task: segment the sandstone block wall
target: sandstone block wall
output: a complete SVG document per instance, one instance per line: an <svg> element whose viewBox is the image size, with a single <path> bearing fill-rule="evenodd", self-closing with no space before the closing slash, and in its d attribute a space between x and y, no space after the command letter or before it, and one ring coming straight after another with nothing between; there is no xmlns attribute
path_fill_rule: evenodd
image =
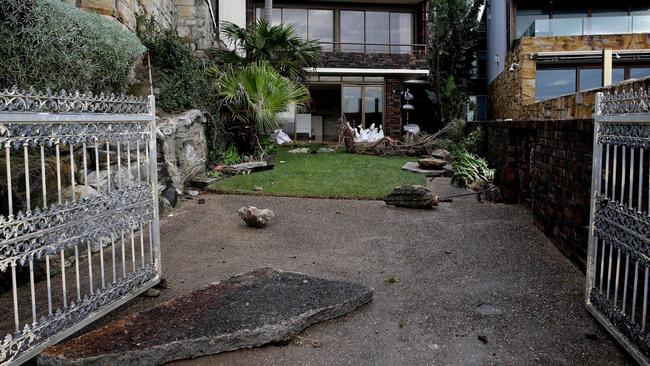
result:
<svg viewBox="0 0 650 366"><path fill-rule="evenodd" d="M511 119L516 120L561 118L565 119L578 118L589 118L593 112L593 97L594 91L587 91L573 95L537 102L535 98L536 88L536 61L530 58L531 54L554 51L583 51L609 49L650 49L650 34L627 34L621 35L545 37L523 37L508 56L503 66L504 70L488 87L489 119ZM507 72L512 63L519 63L520 69L515 72Z"/></svg>

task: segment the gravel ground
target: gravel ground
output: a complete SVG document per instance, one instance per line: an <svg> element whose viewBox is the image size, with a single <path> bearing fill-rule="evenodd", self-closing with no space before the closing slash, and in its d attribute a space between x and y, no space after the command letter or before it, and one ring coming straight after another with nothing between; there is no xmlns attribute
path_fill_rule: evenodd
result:
<svg viewBox="0 0 650 366"><path fill-rule="evenodd" d="M304 339L282 346L274 345L174 363L178 365L326 365L339 364L362 365L514 365L533 364L578 365L626 364L625 354L588 313L583 306L585 277L533 226L529 212L521 206L477 202L473 197L460 198L430 211L390 208L380 201L331 200L219 195L202 195L207 204L198 205L196 200L187 201L161 224L163 269L170 286L159 298L139 298L107 318L149 308L154 304L235 274L263 267L302 272L321 277L359 282L376 289L372 303L346 316L310 327L301 335ZM237 216L238 208L246 205L274 209L276 216L265 229L247 228ZM430 187L442 196L457 191L449 187L447 179L438 179Z"/></svg>

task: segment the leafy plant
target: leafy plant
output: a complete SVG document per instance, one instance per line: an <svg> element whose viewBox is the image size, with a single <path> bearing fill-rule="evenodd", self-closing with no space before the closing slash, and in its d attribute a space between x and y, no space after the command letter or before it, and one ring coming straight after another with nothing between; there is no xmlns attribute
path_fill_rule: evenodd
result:
<svg viewBox="0 0 650 366"><path fill-rule="evenodd" d="M430 72L429 77L433 91L434 108L438 117L446 122L456 118L462 117L463 108L456 108L460 99L460 106L464 106L467 102L466 89L470 74L479 23L478 14L486 0L429 0L427 55ZM450 88L450 79L453 75L454 88Z"/></svg>
<svg viewBox="0 0 650 366"><path fill-rule="evenodd" d="M453 158L452 164L454 172L451 181L451 183L460 187L466 187L470 184L476 181L491 182L494 177L494 170L490 169L487 163L484 159L477 156L469 152L463 148L459 148L452 152Z"/></svg>
<svg viewBox="0 0 650 366"><path fill-rule="evenodd" d="M305 86L280 75L273 67L266 63L258 63L239 68L229 68L218 81L221 102L226 128L238 139L240 150L245 153L251 153L258 147L261 135L267 134L280 127L278 114L286 110L292 104L302 107L309 99L309 92Z"/></svg>
<svg viewBox="0 0 650 366"><path fill-rule="evenodd" d="M293 25L283 24L273 26L265 19L261 19L243 28L233 23L223 22L220 28L220 34L230 48L219 49L215 51L216 58L225 65L233 67L249 65L253 63L266 62L283 76L293 78L301 78L306 75L305 68L314 66L321 59L321 47L318 41L312 40L305 41L296 35Z"/></svg>
<svg viewBox="0 0 650 366"><path fill-rule="evenodd" d="M0 0L0 86L7 87L14 85L23 88L28 88L60 90L60 89L100 92L121 92L126 91L133 65L140 60L145 49L136 36L111 20L89 12L82 11L59 0Z"/></svg>
<svg viewBox="0 0 650 366"><path fill-rule="evenodd" d="M201 61L192 50L173 29L160 30L150 17L144 16L137 16L137 34L149 51L153 72L154 83L159 89L157 105L166 112L175 113L194 108L206 109L216 102L211 97L210 86Z"/></svg>
<svg viewBox="0 0 650 366"><path fill-rule="evenodd" d="M223 162L224 165L233 165L242 162L242 158L241 156L234 145L230 145L224 153Z"/></svg>
<svg viewBox="0 0 650 366"><path fill-rule="evenodd" d="M260 144L259 148L261 151L260 155L263 156L269 156L274 154L277 153L278 149L279 149L278 145L274 142L272 137L270 135L266 135L260 139Z"/></svg>

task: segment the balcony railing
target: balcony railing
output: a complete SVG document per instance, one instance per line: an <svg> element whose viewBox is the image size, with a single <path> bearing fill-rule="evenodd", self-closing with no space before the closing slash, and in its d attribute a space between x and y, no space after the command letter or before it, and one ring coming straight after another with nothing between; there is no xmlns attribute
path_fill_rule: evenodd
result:
<svg viewBox="0 0 650 366"><path fill-rule="evenodd" d="M426 54L426 45L422 44L397 44L375 43L334 42L330 42L320 41L324 52L362 53L367 54L411 54L422 55Z"/></svg>
<svg viewBox="0 0 650 366"><path fill-rule="evenodd" d="M522 37L542 37L565 36L577 36L594 35L617 34L650 33L650 15L639 15L637 16L618 16L596 17L566 18L540 19L534 21L523 34Z"/></svg>

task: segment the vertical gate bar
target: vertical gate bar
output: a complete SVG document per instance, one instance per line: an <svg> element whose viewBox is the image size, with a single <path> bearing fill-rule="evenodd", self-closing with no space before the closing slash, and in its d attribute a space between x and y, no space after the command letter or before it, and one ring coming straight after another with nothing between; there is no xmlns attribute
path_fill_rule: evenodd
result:
<svg viewBox="0 0 650 366"><path fill-rule="evenodd" d="M601 291L602 293L603 288L604 272L605 264L606 246L606 241L597 237L593 237L595 241L599 240L601 243L602 247L601 260L600 270L599 291ZM597 242L594 243L597 245Z"/></svg>
<svg viewBox="0 0 650 366"><path fill-rule="evenodd" d="M627 276L629 275L630 263L630 255L629 253L625 253L625 277L623 280L623 307L622 305L621 310L625 315L625 305L627 305Z"/></svg>
<svg viewBox="0 0 650 366"><path fill-rule="evenodd" d="M612 255L614 248L612 244L609 244L609 259L607 277L607 297L609 300L610 290L611 277L612 263Z"/></svg>
<svg viewBox="0 0 650 366"><path fill-rule="evenodd" d="M46 173L45 162L44 145L40 145L41 170L41 178L42 192L43 208L47 208L47 194Z"/></svg>
<svg viewBox="0 0 650 366"><path fill-rule="evenodd" d="M71 183L72 199L70 200L74 201L76 200L75 183L75 174L74 151L73 144L70 144L70 165Z"/></svg>
<svg viewBox="0 0 650 366"><path fill-rule="evenodd" d="M649 267L645 267L644 282L644 296L642 310L642 333L646 334L645 333L646 325L647 310L648 294L648 283Z"/></svg>
<svg viewBox="0 0 650 366"><path fill-rule="evenodd" d="M605 170L605 184L604 197L609 198L608 194L609 190L609 185L610 181L609 177L610 159L610 154L611 146L608 142L606 145ZM595 156L594 159L596 158Z"/></svg>
<svg viewBox="0 0 650 366"><path fill-rule="evenodd" d="M148 144L146 144L145 149L145 160L148 168L149 167L150 167L151 162L150 159L149 148L150 148ZM146 169L146 179L147 183L150 183L151 181L150 177L151 173L151 169Z"/></svg>
<svg viewBox="0 0 650 366"><path fill-rule="evenodd" d="M79 245L75 244L75 269L76 277L75 275L76 281L76 286L77 300L81 300L81 289L80 278L79 261L79 257L78 246Z"/></svg>
<svg viewBox="0 0 650 366"><path fill-rule="evenodd" d="M33 258L30 258L29 262L30 278L31 301L32 307L32 324L36 324L37 320L36 309L35 288L34 277Z"/></svg>
<svg viewBox="0 0 650 366"><path fill-rule="evenodd" d="M150 222L148 226L149 230L149 243L150 249L150 261L153 265L154 262L154 258L153 241L153 234L152 225Z"/></svg>
<svg viewBox="0 0 650 366"><path fill-rule="evenodd" d="M111 171L110 150L110 143L108 140L106 143L106 150L107 170L107 192L111 192ZM119 171L117 174L118 178L119 176Z"/></svg>
<svg viewBox="0 0 650 366"><path fill-rule="evenodd" d="M89 285L90 295L94 294L93 278L92 265L92 255L91 244L89 240L87 243L88 267L89 277Z"/></svg>
<svg viewBox="0 0 650 366"><path fill-rule="evenodd" d="M112 267L113 283L115 283L117 278L116 269L116 259L115 240L112 233L111 236L111 242L112 262Z"/></svg>
<svg viewBox="0 0 650 366"><path fill-rule="evenodd" d="M8 212L9 218L13 218L13 207L12 186L12 182L10 149L10 143L6 141L5 145L6 167L7 192L7 202Z"/></svg>
<svg viewBox="0 0 650 366"><path fill-rule="evenodd" d="M600 129L600 125L596 117L594 124L593 147L593 157L594 165L592 169L591 195L590 208L590 216L588 236L588 255L586 277L585 302L589 305L592 291L594 287L597 267L596 262L597 247L599 239L602 242L601 261L599 288L602 293L604 262L606 244L604 240L596 235L594 222L595 206L595 199L600 193L602 185L602 146L598 141L598 137ZM599 106L602 93L596 93L596 114L600 113L598 107ZM608 144L606 166L608 170L609 165L609 146ZM605 191L607 191L608 173L605 178Z"/></svg>
<svg viewBox="0 0 650 366"><path fill-rule="evenodd" d="M99 243L99 253L100 263L101 283L101 287L104 288L105 286L105 278L104 257L104 251L103 240L100 236Z"/></svg>
<svg viewBox="0 0 650 366"><path fill-rule="evenodd" d="M145 264L145 258L144 241L143 226L141 222L139 225L140 240L141 260L141 267L144 268Z"/></svg>
<svg viewBox="0 0 650 366"><path fill-rule="evenodd" d="M62 291L63 307L67 309L67 292L66 285L65 264L65 260L64 249L60 249L61 265L61 273L62 287Z"/></svg>
<svg viewBox="0 0 650 366"><path fill-rule="evenodd" d="M617 252L616 271L615 276L614 297L614 301L613 302L615 307L617 306L618 292L620 271L621 257L621 250L620 248L616 250L618 251Z"/></svg>
<svg viewBox="0 0 650 366"><path fill-rule="evenodd" d="M631 210L633 207L633 195L634 177L635 157L635 153L636 149L634 147L630 147L630 159L629 180L629 194L628 192L629 200L629 204L628 206Z"/></svg>
<svg viewBox="0 0 650 366"><path fill-rule="evenodd" d="M137 140L136 143L136 147L137 167L137 176L138 182L140 182L142 178L141 177L141 168L140 149L140 140Z"/></svg>
<svg viewBox="0 0 650 366"><path fill-rule="evenodd" d="M46 254L45 258L46 266L46 280L48 299L48 315L52 315L52 291L51 287L50 268L50 258L49 254Z"/></svg>
<svg viewBox="0 0 650 366"><path fill-rule="evenodd" d="M639 196L637 202L637 211L639 212L643 211L643 208L641 208L641 202L643 202L643 155L645 152L642 147L639 147L639 192L637 193Z"/></svg>
<svg viewBox="0 0 650 366"><path fill-rule="evenodd" d="M625 198L626 176L626 155L627 147L624 145L621 146L622 152L621 177L620 200L620 204L623 205L625 204Z"/></svg>
<svg viewBox="0 0 650 366"><path fill-rule="evenodd" d="M119 140L117 143L116 149L117 148L116 154L117 164L117 170L116 177L118 178L118 182L119 182L121 174L122 169L121 166L121 146ZM130 170L129 173L126 175L129 176L130 174Z"/></svg>
<svg viewBox="0 0 650 366"><path fill-rule="evenodd" d="M13 301L14 319L16 332L20 332L20 327L18 307L17 281L16 274L16 263L12 261L11 266L12 283Z"/></svg>
<svg viewBox="0 0 650 366"><path fill-rule="evenodd" d="M638 277L639 261L635 259L634 279L633 292L632 305L631 318L632 322L635 322L636 306L637 301L638 285Z"/></svg>
<svg viewBox="0 0 650 366"><path fill-rule="evenodd" d="M57 179L57 191L58 203L61 204L62 202L62 198L61 177L60 154L60 148L59 141L58 138L55 144L56 171Z"/></svg>
<svg viewBox="0 0 650 366"><path fill-rule="evenodd" d="M126 265L125 248L124 233L125 232L121 231L121 243L122 265L122 271L123 277L126 277Z"/></svg>
<svg viewBox="0 0 650 366"><path fill-rule="evenodd" d="M126 150L127 156L127 168L130 173L131 171L131 148L130 141L127 141L127 152Z"/></svg>
<svg viewBox="0 0 650 366"><path fill-rule="evenodd" d="M134 231L131 227L130 231L131 243L131 251L132 267L134 273L136 270L136 264L135 245L134 235Z"/></svg>
<svg viewBox="0 0 650 366"><path fill-rule="evenodd" d="M612 199L613 201L617 201L616 196L616 191L617 171L617 160L618 145L614 144L613 165L612 189Z"/></svg>
<svg viewBox="0 0 650 366"><path fill-rule="evenodd" d="M97 190L100 191L100 185L99 187L100 179L100 165L99 160L100 162L99 155L99 151L98 138L95 137L93 140L94 140L95 160L95 173L97 185Z"/></svg>
<svg viewBox="0 0 650 366"><path fill-rule="evenodd" d="M88 186L88 182L87 180L88 176L87 163L87 145L85 141L82 144L82 149L83 157L82 155L83 163L83 177L84 185Z"/></svg>
<svg viewBox="0 0 650 366"><path fill-rule="evenodd" d="M31 212L31 200L30 179L29 164L28 145L26 141L23 145L24 156L24 160L25 186L26 204L27 212Z"/></svg>
<svg viewBox="0 0 650 366"><path fill-rule="evenodd" d="M150 153L153 162L149 167L151 174L150 182L153 208L154 212L152 226L152 231L154 255L154 263L158 277L162 277L162 269L160 247L159 215L158 198L157 158L156 147L156 117L155 96L150 94L149 99L151 120L148 130Z"/></svg>

